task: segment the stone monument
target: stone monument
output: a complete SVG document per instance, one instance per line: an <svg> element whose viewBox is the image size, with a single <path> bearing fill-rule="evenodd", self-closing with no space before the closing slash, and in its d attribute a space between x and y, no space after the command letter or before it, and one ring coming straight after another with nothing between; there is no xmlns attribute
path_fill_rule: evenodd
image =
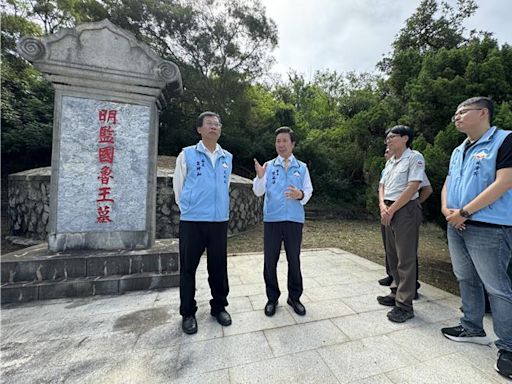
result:
<svg viewBox="0 0 512 384"><path fill-rule="evenodd" d="M39 38L23 38L18 45L19 53L43 73L55 88L55 97L48 248L54 252L78 249L100 249L105 250L150 248L155 242L155 207L157 156L158 112L172 98L182 94L181 75L176 65L155 55L148 46L140 42L130 33L114 25L108 19L98 22L82 24L72 29L63 29L54 34Z"/></svg>

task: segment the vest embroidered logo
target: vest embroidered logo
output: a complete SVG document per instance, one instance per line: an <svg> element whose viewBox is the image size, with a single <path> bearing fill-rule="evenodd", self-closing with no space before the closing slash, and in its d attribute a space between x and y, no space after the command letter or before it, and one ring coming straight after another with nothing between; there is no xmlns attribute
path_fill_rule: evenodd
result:
<svg viewBox="0 0 512 384"><path fill-rule="evenodd" d="M222 165L223 168L226 169L228 168L228 165L225 161Z"/></svg>
<svg viewBox="0 0 512 384"><path fill-rule="evenodd" d="M473 156L477 159L483 159L487 157L488 156L487 153L483 152L481 152L476 154Z"/></svg>
<svg viewBox="0 0 512 384"><path fill-rule="evenodd" d="M293 174L294 176L299 177L300 177L300 173L297 171L296 170Z"/></svg>

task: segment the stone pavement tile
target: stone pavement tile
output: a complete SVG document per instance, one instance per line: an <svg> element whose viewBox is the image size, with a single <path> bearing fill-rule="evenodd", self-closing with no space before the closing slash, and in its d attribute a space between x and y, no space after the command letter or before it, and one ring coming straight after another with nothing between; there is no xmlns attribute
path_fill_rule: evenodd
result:
<svg viewBox="0 0 512 384"><path fill-rule="evenodd" d="M235 367L229 369L231 382L233 384L260 384L264 383L283 384L295 383L300 384L311 384L315 383L322 384L334 384L338 382L320 356L315 351L308 351L281 357Z"/></svg>
<svg viewBox="0 0 512 384"><path fill-rule="evenodd" d="M228 296L228 301L229 305L225 309L231 314L233 314L243 312L251 311L253 310L251 302L248 296L238 296L232 297Z"/></svg>
<svg viewBox="0 0 512 384"><path fill-rule="evenodd" d="M374 297L375 303L377 295L384 295L388 293L389 289L379 286L376 282L375 284L368 282L358 282L354 283L334 285L326 287L314 287L304 292L312 301L319 301L331 299L347 298L371 293Z"/></svg>
<svg viewBox="0 0 512 384"><path fill-rule="evenodd" d="M179 287L169 288L157 291L157 296L154 303L154 306L168 305L174 308L178 308L177 312L179 312L180 299L179 294Z"/></svg>
<svg viewBox="0 0 512 384"><path fill-rule="evenodd" d="M110 333L117 317L107 313L92 316L61 318L56 317L49 320L41 320L35 319L31 322L29 321L17 324L15 323L10 323L2 326L2 343L7 342L25 342L33 340L40 341L56 340L64 338L94 336L92 335Z"/></svg>
<svg viewBox="0 0 512 384"><path fill-rule="evenodd" d="M296 314L291 306L287 305L285 306L292 315L297 323L303 323L325 319L335 318L337 317L355 314L356 313L340 299L336 300L328 300L313 302L303 302L306 308L306 316L301 316Z"/></svg>
<svg viewBox="0 0 512 384"><path fill-rule="evenodd" d="M44 361L44 365L49 366L57 366L67 364L66 360L57 359L56 355L62 351L68 349L71 344L68 338L64 340L55 340L44 342L35 341L23 342L12 342L2 343L1 350L1 366L2 378L12 378L23 375L27 375L31 372L36 372L40 370L41 362Z"/></svg>
<svg viewBox="0 0 512 384"><path fill-rule="evenodd" d="M263 281L259 283L247 284L230 286L230 290L229 294L228 299L233 297L242 296L246 296L257 295L265 292L265 285Z"/></svg>
<svg viewBox="0 0 512 384"><path fill-rule="evenodd" d="M257 332L253 333L238 335L211 340L185 344L180 347L177 364L177 369L181 377L187 377L190 375L195 375L259 361L267 358L271 355L271 351L263 332Z"/></svg>
<svg viewBox="0 0 512 384"><path fill-rule="evenodd" d="M385 374L380 374L363 379L350 382L350 384L394 384L390 379L385 376Z"/></svg>
<svg viewBox="0 0 512 384"><path fill-rule="evenodd" d="M391 309L381 306L381 310L356 314L330 319L336 326L353 340L387 334L394 331L413 327L417 327L426 324L426 323L416 317L404 323L394 323L388 320L386 314Z"/></svg>
<svg viewBox="0 0 512 384"><path fill-rule="evenodd" d="M202 374L183 377L170 381L166 381L163 383L182 384L198 384L202 383L213 384L226 384L230 383L229 373L229 369L223 369ZM148 383L146 381L144 384Z"/></svg>
<svg viewBox="0 0 512 384"><path fill-rule="evenodd" d="M39 320L50 319L55 315L64 316L67 311L65 307L74 302L76 298L67 298L65 299L58 299L46 300L42 306L40 301L17 304L19 303L2 305L1 310L1 323L2 327L13 322L17 324L25 321L32 322L34 319L35 314ZM87 298L83 300L91 300Z"/></svg>
<svg viewBox="0 0 512 384"><path fill-rule="evenodd" d="M420 300L427 301L432 301L441 299L445 299L456 298L460 303L460 298L447 292L428 284L421 282L421 286L418 292L420 296Z"/></svg>
<svg viewBox="0 0 512 384"><path fill-rule="evenodd" d="M442 326L439 324L426 324L426 325L394 332L387 335L392 341L399 345L412 356L421 361L430 360L445 355L451 354L457 352L461 352L480 349L490 353L491 347L475 344L454 342L444 337L440 331Z"/></svg>
<svg viewBox="0 0 512 384"><path fill-rule="evenodd" d="M326 287L334 285L346 284L355 283L361 281L359 277L352 273L343 271L340 273L336 273L315 277L314 280L320 285L318 286Z"/></svg>
<svg viewBox="0 0 512 384"><path fill-rule="evenodd" d="M346 297L342 299L344 303L348 305L351 309L357 313L371 312L380 310L386 308L377 302L377 296L381 295L385 295L388 293L381 289L381 292L376 292L355 296ZM388 311L391 310L391 307L386 307ZM387 318L384 313L384 318L388 319ZM361 292L361 290L358 291Z"/></svg>
<svg viewBox="0 0 512 384"><path fill-rule="evenodd" d="M453 306L444 305L442 300L436 301L423 301L420 296L420 300L414 302L414 308L415 316L424 321L432 323L439 322L447 320L452 320L457 322L461 315L461 313L458 308L454 308Z"/></svg>
<svg viewBox="0 0 512 384"><path fill-rule="evenodd" d="M224 334L226 336L249 333L266 329L282 327L296 323L288 311L278 309L275 315L271 317L266 316L262 310L239 313L232 317L232 325L223 328Z"/></svg>
<svg viewBox="0 0 512 384"><path fill-rule="evenodd" d="M166 322L140 332L134 349L139 350L156 349L167 348L171 346L219 338L223 337L223 327L217 323L216 319L210 315L209 310L200 309L196 314L196 318L198 325L198 332L192 335L188 335L183 332L181 327L182 321L181 315L174 315Z"/></svg>
<svg viewBox="0 0 512 384"><path fill-rule="evenodd" d="M362 379L392 370L409 366L417 362L417 360L401 349L386 336L377 336L337 345L321 348L317 350L340 382L341 383L349 383L358 379Z"/></svg>
<svg viewBox="0 0 512 384"><path fill-rule="evenodd" d="M479 370L485 375L491 379L499 383L505 384L509 384L512 382L506 379L498 374L497 373L494 368L497 360L497 348L493 345L490 349L482 348L476 348L466 349L463 351L455 354L465 360L474 367Z"/></svg>
<svg viewBox="0 0 512 384"><path fill-rule="evenodd" d="M386 373L386 376L391 379L394 383L408 384L491 384L496 382L485 375L457 354L451 354L437 358Z"/></svg>
<svg viewBox="0 0 512 384"><path fill-rule="evenodd" d="M228 296L227 301L228 299L228 305L225 310L231 314L243 312L252 311L253 309L250 300L248 296L236 296L234 297ZM198 301L197 304L198 308L203 308L210 309L210 299L202 301ZM179 306L178 309L179 312Z"/></svg>
<svg viewBox="0 0 512 384"><path fill-rule="evenodd" d="M265 330L264 333L272 350L274 356L278 356L315 349L325 346L342 343L348 340L348 337L336 327L333 323L328 320L323 320L314 322L283 327Z"/></svg>
<svg viewBox="0 0 512 384"><path fill-rule="evenodd" d="M385 267L356 255L349 252L342 251L340 250L339 252L335 252L333 253L338 253L340 255L346 260L352 261L355 264L361 267L365 268L369 270L381 271L385 271Z"/></svg>
<svg viewBox="0 0 512 384"><path fill-rule="evenodd" d="M369 270L369 271L356 272L352 272L352 274L356 276L360 282L369 282L378 284L378 280L386 276L380 271L373 270Z"/></svg>
<svg viewBox="0 0 512 384"><path fill-rule="evenodd" d="M318 264L313 264L309 266L307 266L301 265L301 272L303 277L313 278L325 276L333 273L335 267L331 265L322 264L321 262L320 264L316 263Z"/></svg>

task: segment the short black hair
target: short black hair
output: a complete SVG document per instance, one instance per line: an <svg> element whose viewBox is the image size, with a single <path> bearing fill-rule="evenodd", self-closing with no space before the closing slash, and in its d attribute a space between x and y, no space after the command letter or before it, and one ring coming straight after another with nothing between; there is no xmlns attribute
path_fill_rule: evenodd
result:
<svg viewBox="0 0 512 384"><path fill-rule="evenodd" d="M276 136L282 133L288 133L290 137L292 143L296 143L297 138L295 133L291 128L286 126L279 127L281 128L276 129L275 134Z"/></svg>
<svg viewBox="0 0 512 384"><path fill-rule="evenodd" d="M393 127L386 130L385 135L387 137L389 133L399 134L401 136L408 136L408 141L407 139L406 145L409 149L411 147L413 139L414 139L414 134L413 129L408 126L402 125L397 125Z"/></svg>
<svg viewBox="0 0 512 384"><path fill-rule="evenodd" d="M221 119L219 115L217 113L209 111L205 111L199 115L196 121L196 128L202 127L203 123L205 117L217 117L219 121L219 123L221 123Z"/></svg>
<svg viewBox="0 0 512 384"><path fill-rule="evenodd" d="M493 114L494 112L494 106L492 100L487 97L480 96L476 97L473 97L466 100L459 104L457 108L458 110L460 107L469 106L476 106L480 108L484 108L488 110L489 114L489 123L491 123Z"/></svg>

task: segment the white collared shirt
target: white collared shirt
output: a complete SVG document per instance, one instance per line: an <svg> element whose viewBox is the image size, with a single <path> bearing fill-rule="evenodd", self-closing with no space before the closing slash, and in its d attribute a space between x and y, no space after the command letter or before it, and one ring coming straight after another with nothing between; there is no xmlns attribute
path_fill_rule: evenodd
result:
<svg viewBox="0 0 512 384"><path fill-rule="evenodd" d="M308 202L312 195L313 189L309 172L309 171L306 167L306 173L305 171L303 185L301 189L303 191L304 195L303 199L299 201L303 206ZM256 196L261 196L265 194L266 188L266 171L262 178L259 178L257 175L253 180L253 191ZM284 166L284 158L278 155L276 163ZM295 158L292 153L289 158L289 167L292 163Z"/></svg>
<svg viewBox="0 0 512 384"><path fill-rule="evenodd" d="M380 183L384 185L384 200L396 201L407 187L408 183L414 181L423 181L425 177L425 162L422 154L409 148L407 148L398 160L394 156L387 161ZM417 191L411 198L411 200L417 199L419 195Z"/></svg>

